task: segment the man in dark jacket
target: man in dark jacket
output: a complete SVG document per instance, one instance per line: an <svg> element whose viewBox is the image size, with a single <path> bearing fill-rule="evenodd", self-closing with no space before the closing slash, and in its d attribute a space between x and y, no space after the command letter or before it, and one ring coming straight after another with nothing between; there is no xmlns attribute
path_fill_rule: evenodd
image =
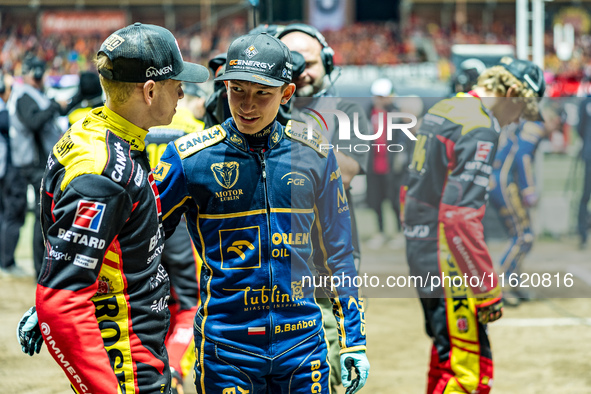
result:
<svg viewBox="0 0 591 394"><path fill-rule="evenodd" d="M585 166L584 175L584 187L579 205L578 220L578 230L580 238L580 244L581 248L585 248L588 240L589 215L587 206L591 197L591 95L581 101L579 108L579 124L577 130L583 141L583 147L581 153L581 157Z"/></svg>
<svg viewBox="0 0 591 394"><path fill-rule="evenodd" d="M9 139L9 115L6 103L10 95L11 77L0 72L0 232L4 223L5 201L8 189L8 184L6 183L7 175L11 170L10 146ZM1 254L3 241L0 237L0 275L11 275L16 269L15 264L9 265L5 264Z"/></svg>
<svg viewBox="0 0 591 394"><path fill-rule="evenodd" d="M44 91L44 85L45 63L35 57L25 60L23 67L23 84L14 84L10 98L7 103L10 119L10 129L11 161L13 168L7 175L6 183L9 187L6 198L6 214L0 230L0 259L8 270L16 266L14 254L19 238L20 230L24 223L27 207L27 195L28 185L32 185L35 190L35 207L39 207L39 190L47 158L53 146L58 140L61 134L57 121L61 108L57 102L48 98ZM37 278L43 261L44 246L39 219L39 210L35 209L35 220L33 238L33 255L34 265Z"/></svg>

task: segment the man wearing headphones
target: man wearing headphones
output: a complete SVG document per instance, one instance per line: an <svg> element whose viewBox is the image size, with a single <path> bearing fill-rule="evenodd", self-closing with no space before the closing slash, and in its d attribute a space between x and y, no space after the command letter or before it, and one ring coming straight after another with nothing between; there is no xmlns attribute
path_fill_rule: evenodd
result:
<svg viewBox="0 0 591 394"><path fill-rule="evenodd" d="M364 109L357 104L336 98L334 84L340 73L340 69L334 66L333 56L334 52L327 43L323 35L314 27L300 23L296 23L287 26L276 35L292 52L297 50L304 58L306 66L304 70L294 82L296 86L295 95L301 99L292 100L293 104L291 110L292 119L305 121L301 114L307 109L311 108L317 110L338 110L347 114L350 119L354 119L353 113L357 113L359 117L359 131L365 134L369 132L369 124ZM364 152L357 152L352 148L357 144L362 143L353 132L350 140L340 142L334 119L328 119L328 130L321 130L331 145L335 146L335 155L340 169L347 200L351 202L350 184L354 176L365 172L368 160L368 154ZM337 332L332 318L324 320L326 335L330 343L331 384L334 392L340 383L339 350L337 343ZM355 264L358 270L360 259L360 248L353 207L350 202L351 225ZM318 298L318 302L323 309L324 315L330 316L332 308L330 300L323 298ZM315 258L322 258L321 253L316 253ZM338 73L336 78L331 77L334 71Z"/></svg>
<svg viewBox="0 0 591 394"><path fill-rule="evenodd" d="M300 76L296 82L296 96L303 97L320 97L326 94L334 82L330 79L332 73L335 69L333 60L334 52L328 45L323 35L313 27L302 23L295 23L287 26L277 35L288 47L292 51L296 51L302 54L306 62L306 69ZM325 82L325 76L329 77L329 86Z"/></svg>
<svg viewBox="0 0 591 394"><path fill-rule="evenodd" d="M11 76L5 74L0 71L0 230L4 221L5 203L5 195L7 194L8 186L5 181L7 177L6 175L11 169L9 135L9 118L8 111L6 107L6 103L10 94L11 80ZM6 269L0 253L0 277L10 273ZM2 241L0 238L0 252L2 249Z"/></svg>
<svg viewBox="0 0 591 394"><path fill-rule="evenodd" d="M7 174L6 184L11 186L6 199L6 214L0 230L0 259L8 270L13 271L14 275L21 275L15 264L14 253L18 242L20 230L24 223L27 207L27 190L29 183L35 187L35 207L39 207L39 190L47 158L53 146L60 138L62 131L58 126L57 119L62 109L56 101L48 98L44 92L45 63L36 57L28 57L24 62L22 69L23 83L13 85L12 93L7 104L10 120L10 140L12 165L14 170ZM33 258L37 278L41 267L45 250L39 219L39 210L35 209L36 217L33 238Z"/></svg>

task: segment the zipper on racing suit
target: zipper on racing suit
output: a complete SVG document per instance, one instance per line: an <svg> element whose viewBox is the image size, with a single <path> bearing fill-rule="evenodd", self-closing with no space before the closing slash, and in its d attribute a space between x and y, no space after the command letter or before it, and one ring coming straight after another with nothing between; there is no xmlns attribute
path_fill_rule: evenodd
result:
<svg viewBox="0 0 591 394"><path fill-rule="evenodd" d="M264 192L265 201L266 209L267 231L268 235L267 246L267 251L269 258L270 287L270 291L269 316L270 321L269 332L269 350L272 354L273 319L272 314L273 307L272 309L273 298L272 300L273 290L273 274L271 262L271 253L269 240L271 239L271 220L270 222L271 209L268 196L267 176L266 169L266 162L263 149L257 151L261 163Z"/></svg>

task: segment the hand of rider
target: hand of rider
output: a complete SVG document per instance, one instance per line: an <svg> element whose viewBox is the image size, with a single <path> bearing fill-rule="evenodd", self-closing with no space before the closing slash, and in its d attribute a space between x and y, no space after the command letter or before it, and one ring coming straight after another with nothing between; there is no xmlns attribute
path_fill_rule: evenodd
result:
<svg viewBox="0 0 591 394"><path fill-rule="evenodd" d="M40 352L43 343L43 339L39 325L35 306L33 306L23 315L19 322L17 329L17 338L21 346L23 352L32 356L36 353Z"/></svg>
<svg viewBox="0 0 591 394"><path fill-rule="evenodd" d="M355 394L365 385L369 373L370 365L366 355L365 351L358 351L356 352L344 353L340 355L341 371L341 379L344 387L347 388L346 394ZM355 370L356 376L353 380L352 370Z"/></svg>
<svg viewBox="0 0 591 394"><path fill-rule="evenodd" d="M503 301L501 297L488 300L483 300L477 307L478 320L481 324L485 324L493 322L501 318L503 313Z"/></svg>

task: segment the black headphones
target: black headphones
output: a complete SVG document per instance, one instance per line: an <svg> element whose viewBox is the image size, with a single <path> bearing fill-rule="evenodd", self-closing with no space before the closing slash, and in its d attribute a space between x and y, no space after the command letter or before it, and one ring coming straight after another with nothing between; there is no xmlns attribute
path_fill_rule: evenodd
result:
<svg viewBox="0 0 591 394"><path fill-rule="evenodd" d="M22 70L23 75L31 72L34 79L38 81L42 80L43 76L45 72L45 62L44 62L36 57L32 56L24 60Z"/></svg>
<svg viewBox="0 0 591 394"><path fill-rule="evenodd" d="M38 81L42 80L43 76L45 72L45 68L44 65L35 65L33 68L33 78Z"/></svg>
<svg viewBox="0 0 591 394"><path fill-rule="evenodd" d="M326 74L330 75L335 68L334 63L334 52L332 48L328 45L324 36L315 28L309 25L301 23L295 23L293 24L287 25L284 29L278 32L277 37L280 39L284 36L292 32L301 32L306 34L318 40L322 47L321 54L321 58Z"/></svg>

